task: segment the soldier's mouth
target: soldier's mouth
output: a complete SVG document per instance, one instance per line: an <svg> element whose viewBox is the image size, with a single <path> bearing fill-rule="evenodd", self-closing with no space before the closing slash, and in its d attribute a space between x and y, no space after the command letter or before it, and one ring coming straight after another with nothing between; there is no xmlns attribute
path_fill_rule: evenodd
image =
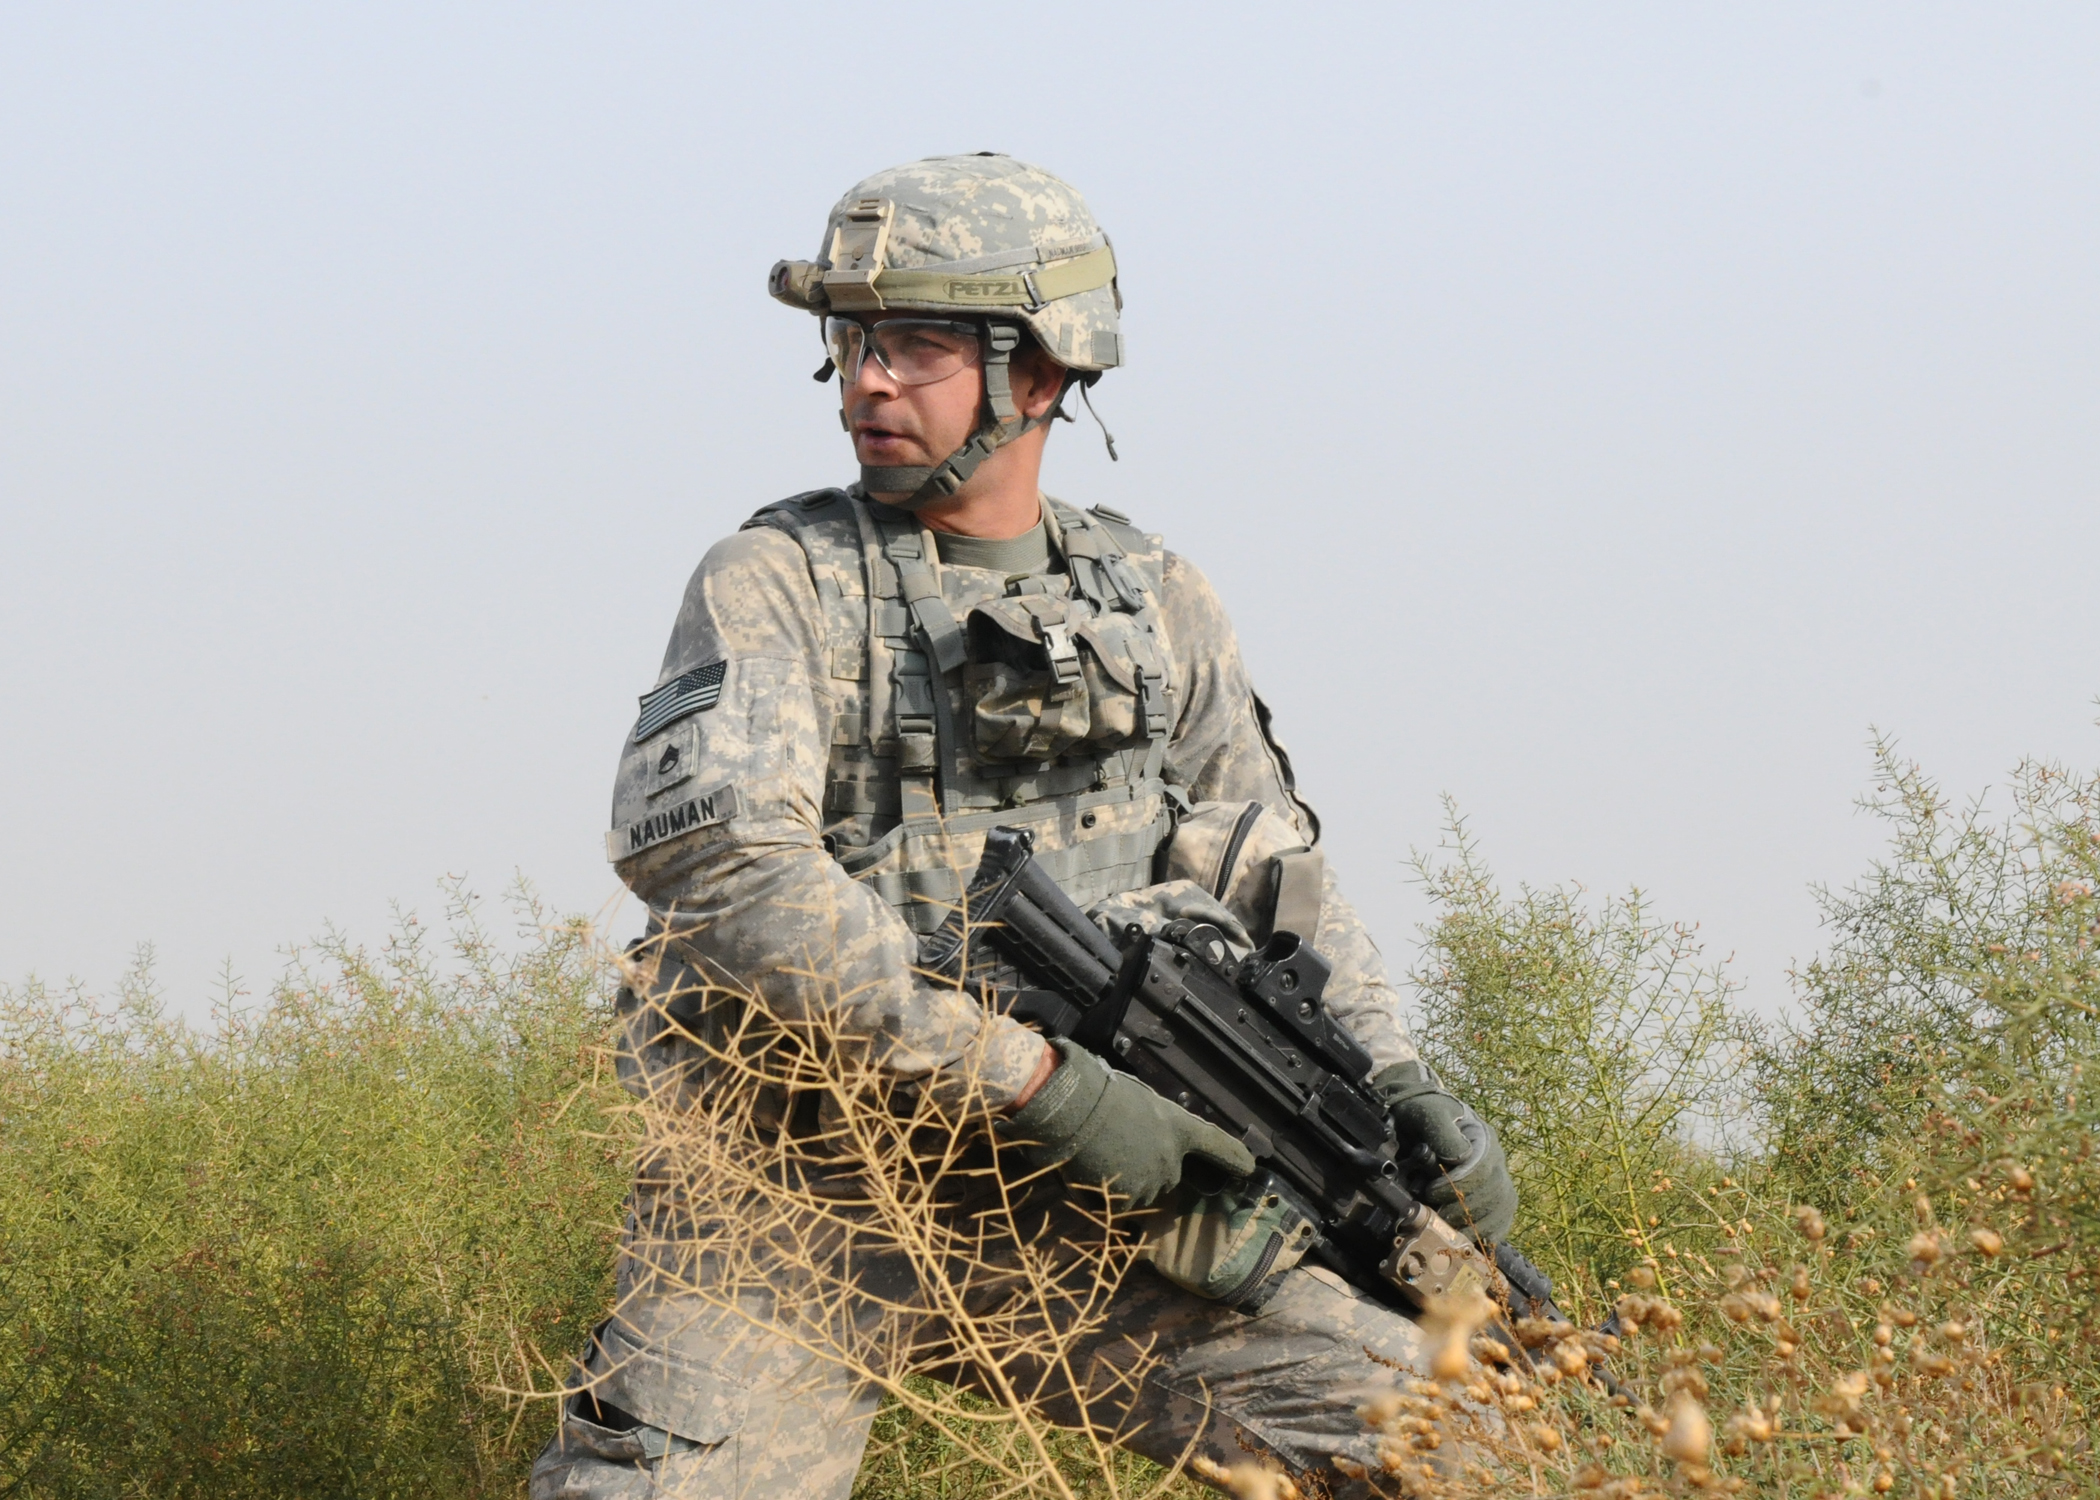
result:
<svg viewBox="0 0 2100 1500"><path fill-rule="evenodd" d="M857 440L875 452L887 452L906 445L913 441L906 435L886 428L870 426L857 426L855 432Z"/></svg>

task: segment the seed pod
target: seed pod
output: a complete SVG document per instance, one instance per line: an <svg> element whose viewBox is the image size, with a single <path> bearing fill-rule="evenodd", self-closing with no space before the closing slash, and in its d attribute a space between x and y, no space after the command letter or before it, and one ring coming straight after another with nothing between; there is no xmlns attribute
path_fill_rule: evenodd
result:
<svg viewBox="0 0 2100 1500"><path fill-rule="evenodd" d="M1471 1295L1447 1294L1432 1301L1422 1321L1422 1328L1435 1345L1430 1363L1431 1375L1437 1380L1456 1380L1466 1375L1472 1364L1470 1346L1474 1332L1494 1314L1493 1304L1476 1292Z"/></svg>
<svg viewBox="0 0 2100 1500"><path fill-rule="evenodd" d="M1754 1405L1750 1405L1734 1415L1729 1422L1729 1431L1751 1442L1764 1443L1771 1441L1774 1435L1772 1420L1768 1414Z"/></svg>
<svg viewBox="0 0 2100 1500"><path fill-rule="evenodd" d="M1682 1464L1704 1463L1710 1454L1712 1433L1710 1421L1698 1401L1687 1392L1681 1391L1672 1397L1668 1405L1667 1427L1662 1436L1661 1446L1665 1454Z"/></svg>
<svg viewBox="0 0 2100 1500"><path fill-rule="evenodd" d="M1665 1373L1660 1384L1665 1395L1672 1395L1679 1391L1685 1391L1703 1401L1709 1393L1708 1381L1694 1368L1682 1367Z"/></svg>
<svg viewBox="0 0 2100 1500"><path fill-rule="evenodd" d="M1563 1325L1545 1318L1523 1318L1516 1323L1515 1330L1522 1345L1528 1349L1538 1348L1560 1337Z"/></svg>

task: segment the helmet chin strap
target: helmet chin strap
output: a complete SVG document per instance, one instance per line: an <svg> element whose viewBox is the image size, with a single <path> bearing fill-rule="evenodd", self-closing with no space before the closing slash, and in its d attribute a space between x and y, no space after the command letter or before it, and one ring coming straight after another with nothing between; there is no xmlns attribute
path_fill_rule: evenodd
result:
<svg viewBox="0 0 2100 1500"><path fill-rule="evenodd" d="M900 510L915 511L928 504L954 495L995 450L1054 419L1077 372L1068 372L1058 397L1042 415L1024 419L1013 401L1010 381L1011 355L1020 343L1020 331L1011 324L989 321L983 362L985 391L984 412L976 429L955 452L935 466L861 466L861 486L870 493L905 496L891 503Z"/></svg>

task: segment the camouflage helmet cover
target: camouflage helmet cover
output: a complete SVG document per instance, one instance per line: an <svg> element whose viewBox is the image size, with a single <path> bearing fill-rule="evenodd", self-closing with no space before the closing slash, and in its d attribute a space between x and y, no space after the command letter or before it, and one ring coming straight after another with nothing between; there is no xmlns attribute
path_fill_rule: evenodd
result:
<svg viewBox="0 0 2100 1500"><path fill-rule="evenodd" d="M1095 373L1121 365L1120 300L1112 248L1076 189L1050 173L998 153L926 158L874 174L852 188L832 210L817 261L778 261L769 276L769 292L781 302L816 313L909 310L1011 318L1026 325L1048 352L1069 369Z"/></svg>

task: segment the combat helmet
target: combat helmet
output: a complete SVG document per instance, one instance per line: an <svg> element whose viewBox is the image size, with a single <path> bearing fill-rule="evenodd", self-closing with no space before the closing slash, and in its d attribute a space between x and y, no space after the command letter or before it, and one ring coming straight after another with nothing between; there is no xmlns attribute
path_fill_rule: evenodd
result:
<svg viewBox="0 0 2100 1500"><path fill-rule="evenodd" d="M955 492L993 450L1057 416L1074 383L1084 390L1123 360L1115 261L1111 245L1075 188L1049 173L996 152L925 159L879 172L857 184L833 207L816 261L779 260L769 273L769 291L777 300L822 316L893 310L948 314L982 323L985 400L977 428L958 450L933 467L863 467L862 483L869 491L908 495L907 510ZM1010 397L1009 362L1024 326L1068 372L1058 399L1043 416L1024 420ZM828 380L835 366L828 359L815 378Z"/></svg>

